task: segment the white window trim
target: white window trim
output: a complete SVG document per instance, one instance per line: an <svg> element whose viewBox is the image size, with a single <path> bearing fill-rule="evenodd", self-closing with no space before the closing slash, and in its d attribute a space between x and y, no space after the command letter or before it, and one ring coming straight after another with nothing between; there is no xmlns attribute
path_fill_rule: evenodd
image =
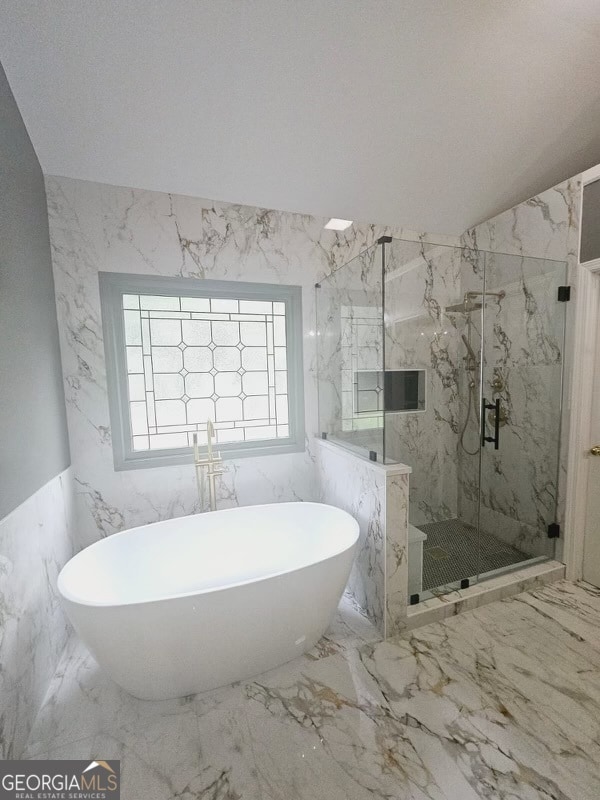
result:
<svg viewBox="0 0 600 800"><path fill-rule="evenodd" d="M298 452L305 451L304 398L302 336L302 291L300 286L165 277L105 272L99 272L99 282L114 465L116 471L186 464L191 463L192 447L133 452L129 408L124 322L122 296L126 294L139 294L251 300L272 300L286 304L286 329L289 415L289 437L262 441L219 443L218 448L226 459Z"/></svg>

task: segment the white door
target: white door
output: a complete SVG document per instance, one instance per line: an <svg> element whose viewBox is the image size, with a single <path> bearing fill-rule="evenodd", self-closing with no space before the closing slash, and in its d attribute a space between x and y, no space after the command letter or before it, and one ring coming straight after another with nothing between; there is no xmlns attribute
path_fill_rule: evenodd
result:
<svg viewBox="0 0 600 800"><path fill-rule="evenodd" d="M594 378L594 385L592 398L592 418L588 456L589 461L584 551L583 568L583 579L600 588L600 319L598 319L598 328L596 334L596 352ZM600 280L600 273L596 279Z"/></svg>

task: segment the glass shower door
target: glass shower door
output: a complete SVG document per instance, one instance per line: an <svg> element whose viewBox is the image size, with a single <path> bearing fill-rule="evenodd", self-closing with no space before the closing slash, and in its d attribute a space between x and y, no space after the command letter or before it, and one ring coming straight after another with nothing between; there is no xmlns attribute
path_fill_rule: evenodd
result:
<svg viewBox="0 0 600 800"><path fill-rule="evenodd" d="M483 312L481 456L478 509L479 580L532 560L554 556L557 510L566 303L559 300L559 287L566 283L566 266L563 262L485 253L485 295Z"/></svg>
<svg viewBox="0 0 600 800"><path fill-rule="evenodd" d="M566 303L559 300L559 290L566 282L566 263L395 239L385 250L383 291L384 321L384 460L404 462L412 467L409 483L408 593L411 604L459 589L533 561L554 557L557 511Z"/></svg>
<svg viewBox="0 0 600 800"><path fill-rule="evenodd" d="M403 462L412 468L409 483L408 583L409 602L416 603L433 595L442 595L478 579L478 514L480 439L482 301L484 286L484 259L482 254L462 248L395 239L386 251L385 276L385 366L387 383L397 389L387 393L385 408L385 460Z"/></svg>
<svg viewBox="0 0 600 800"><path fill-rule="evenodd" d="M481 454L481 408L483 328L484 320L485 254L474 250L453 248L455 270L453 282L444 281L444 291L440 291L440 329L445 341L447 368L441 383L445 388L443 393L433 385L430 400L434 418L441 421L448 437L445 450L447 454L443 462L444 478L449 488L448 499L435 515L418 527L427 537L423 543L422 600L431 595L440 596L477 582L479 574L479 505ZM432 362L433 371L440 373L435 358Z"/></svg>

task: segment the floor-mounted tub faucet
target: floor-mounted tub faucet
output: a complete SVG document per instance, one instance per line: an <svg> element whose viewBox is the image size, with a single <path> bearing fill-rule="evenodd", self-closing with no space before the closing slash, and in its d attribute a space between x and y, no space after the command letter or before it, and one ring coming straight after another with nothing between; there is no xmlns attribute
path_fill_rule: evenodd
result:
<svg viewBox="0 0 600 800"><path fill-rule="evenodd" d="M215 477L223 473L222 469L216 468L216 465L222 462L222 458L219 452L213 454L213 446L212 439L216 438L213 424L210 418L207 422L207 454L202 458L199 450L197 433L193 433L194 459L198 491L201 507L204 508L204 496L203 469L206 468L206 475L208 480L209 496L209 505L211 511L216 511L216 500Z"/></svg>

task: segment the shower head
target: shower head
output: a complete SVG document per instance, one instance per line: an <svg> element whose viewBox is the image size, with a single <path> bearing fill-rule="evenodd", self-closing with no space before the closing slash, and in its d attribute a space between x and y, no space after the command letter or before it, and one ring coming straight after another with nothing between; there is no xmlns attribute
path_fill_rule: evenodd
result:
<svg viewBox="0 0 600 800"><path fill-rule="evenodd" d="M444 309L446 313L469 313L473 311L481 310L483 304L479 303L473 303L470 299L466 299L463 302L449 306Z"/></svg>
<svg viewBox="0 0 600 800"><path fill-rule="evenodd" d="M482 310L482 302L475 302L476 296L486 300L490 297L494 297L498 303L505 298L506 293L503 289L497 292L489 292L469 291L465 292L463 302L445 307L445 312L450 313L461 313L468 314L474 311Z"/></svg>

